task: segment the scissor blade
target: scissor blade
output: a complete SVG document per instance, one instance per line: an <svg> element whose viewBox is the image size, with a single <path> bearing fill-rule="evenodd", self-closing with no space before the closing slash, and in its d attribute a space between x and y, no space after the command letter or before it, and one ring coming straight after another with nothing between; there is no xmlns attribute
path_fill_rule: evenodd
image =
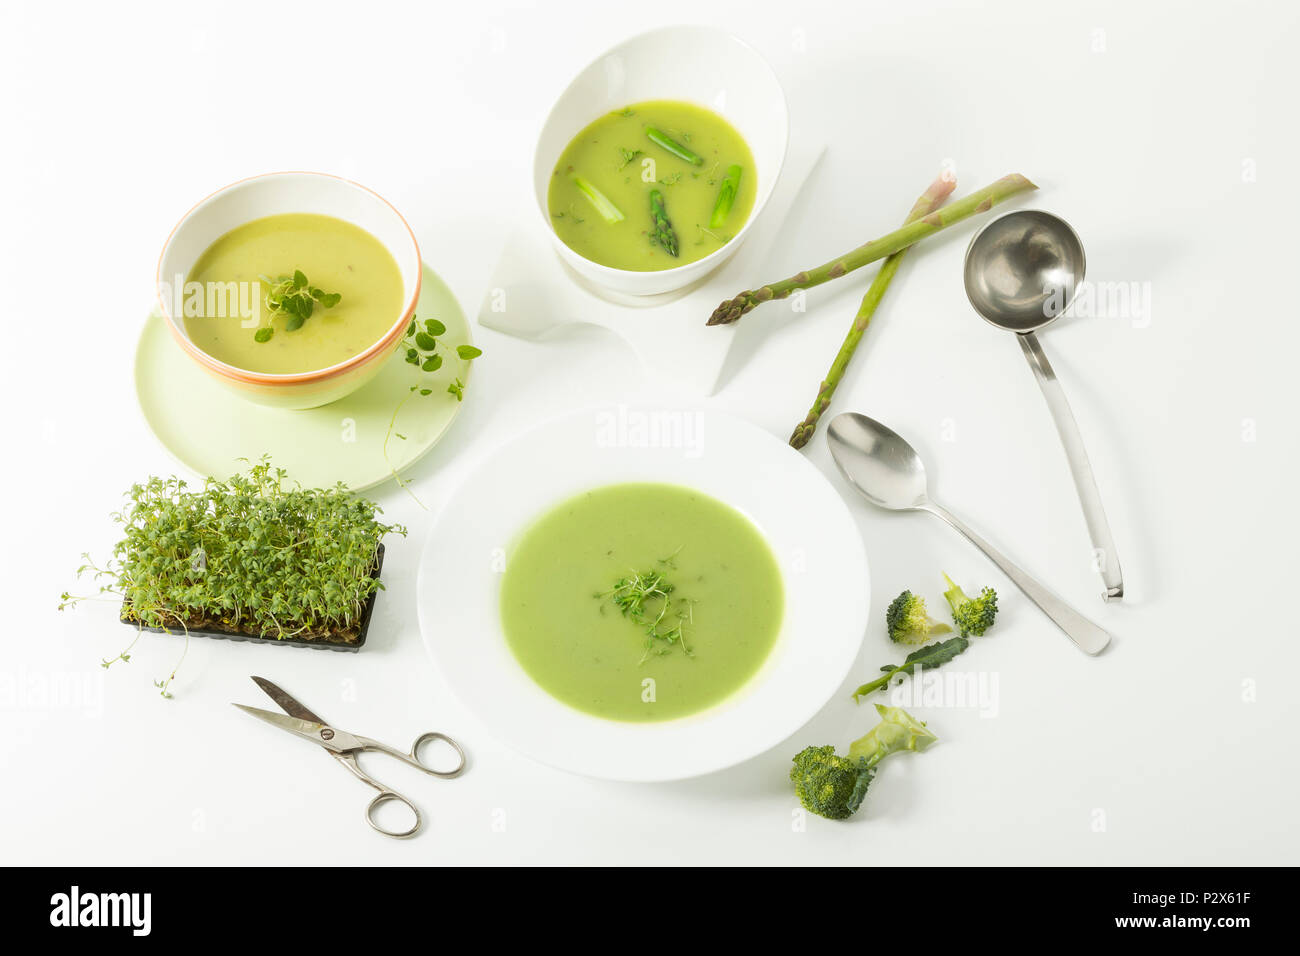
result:
<svg viewBox="0 0 1300 956"><path fill-rule="evenodd" d="M269 680L256 676L252 676L252 680L279 706L287 713L293 717L323 725L324 721L281 688Z"/></svg>
<svg viewBox="0 0 1300 956"><path fill-rule="evenodd" d="M323 724L235 703L235 706L243 711L272 725L332 751L339 752L348 749L339 738L344 736L331 731L331 739L325 739L321 732L327 729Z"/></svg>

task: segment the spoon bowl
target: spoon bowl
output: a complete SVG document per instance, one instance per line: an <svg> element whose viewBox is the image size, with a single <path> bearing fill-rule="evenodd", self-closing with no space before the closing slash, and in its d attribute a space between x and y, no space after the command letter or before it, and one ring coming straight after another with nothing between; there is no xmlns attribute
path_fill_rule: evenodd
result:
<svg viewBox="0 0 1300 956"><path fill-rule="evenodd" d="M997 328L1022 333L1034 331L1048 325L1066 309L1083 281L1086 265L1082 243L1072 228L1057 216L1038 210L1025 210L1008 213L989 222L972 239L965 258L964 283L969 300L982 317Z"/></svg>
<svg viewBox="0 0 1300 956"><path fill-rule="evenodd" d="M888 510L922 510L941 518L983 552L1084 652L1093 655L1100 653L1110 641L1110 636L1101 628L1077 612L1061 598L1016 565L952 514L927 496L925 468L917 452L899 435L877 421L859 413L842 413L833 419L827 431L829 447L837 466L854 487L875 505Z"/></svg>
<svg viewBox="0 0 1300 956"><path fill-rule="evenodd" d="M1124 592L1122 574L1116 550L1081 435L1057 376L1035 333L1058 317L1070 304L1085 274L1085 258L1080 238L1064 220L1040 210L1011 212L989 222L972 240L964 261L964 283L971 305L993 327L1017 333L1018 342L1037 379L1061 437L1093 546L1093 563L1103 578L1103 600L1120 599Z"/></svg>
<svg viewBox="0 0 1300 956"><path fill-rule="evenodd" d="M927 481L924 465L917 453L902 437L885 426L862 414L849 412L835 416L828 429L828 443L837 466L849 482L872 503L887 510L913 510L923 506L927 499Z"/></svg>

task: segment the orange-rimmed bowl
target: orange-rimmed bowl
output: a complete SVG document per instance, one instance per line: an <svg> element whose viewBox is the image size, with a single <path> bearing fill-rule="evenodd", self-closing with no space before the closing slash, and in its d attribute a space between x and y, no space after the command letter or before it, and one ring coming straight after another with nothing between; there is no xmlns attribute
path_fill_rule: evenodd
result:
<svg viewBox="0 0 1300 956"><path fill-rule="evenodd" d="M180 348L216 379L250 401L278 408L310 408L336 401L370 381L395 351L413 317L420 293L422 268L419 246L408 224L392 205L367 187L333 175L311 172L282 172L250 177L218 190L195 205L175 227L165 243L158 263L157 288L161 312ZM288 213L309 213L331 216L354 224L370 233L388 249L398 266L403 284L403 306L384 335L363 351L335 365L304 373L274 374L251 371L232 366L204 352L190 338L175 304L182 299L177 294L200 256L221 236L251 220Z"/></svg>

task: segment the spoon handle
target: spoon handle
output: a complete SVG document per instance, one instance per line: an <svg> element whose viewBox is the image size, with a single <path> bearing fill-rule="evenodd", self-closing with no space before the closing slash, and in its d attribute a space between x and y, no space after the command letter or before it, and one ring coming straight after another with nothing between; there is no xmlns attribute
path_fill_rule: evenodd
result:
<svg viewBox="0 0 1300 956"><path fill-rule="evenodd" d="M922 508L944 520L989 557L1016 585L1032 601L1082 650L1091 655L1099 654L1111 640L1108 633L1076 611L1061 598L1007 558L948 511L929 501Z"/></svg>
<svg viewBox="0 0 1300 956"><path fill-rule="evenodd" d="M1102 597L1107 601L1122 599L1124 591L1121 567L1097 486L1078 426L1059 381L1035 334L1028 331L1017 336L1050 410L1063 445L1083 511L1088 531L1093 545L1096 565L1103 579L1105 590Z"/></svg>

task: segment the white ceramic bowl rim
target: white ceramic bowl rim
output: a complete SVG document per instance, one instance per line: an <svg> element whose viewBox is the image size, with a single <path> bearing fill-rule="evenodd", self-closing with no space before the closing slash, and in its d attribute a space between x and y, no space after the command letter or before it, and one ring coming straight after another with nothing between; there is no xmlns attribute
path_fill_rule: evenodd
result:
<svg viewBox="0 0 1300 956"><path fill-rule="evenodd" d="M657 277L672 277L687 269L702 275L711 269L713 263L732 254L744 236L758 219L771 196L788 148L788 103L775 70L753 46L729 31L701 24L680 24L656 28L631 37L606 50L583 67L556 100L542 126L543 131L549 127L564 101L580 78L603 61L634 45L645 42L657 36L685 31L708 34L738 46L746 51L763 67L779 94L779 104L783 118L783 143L780 156L770 173L765 169L763 174L769 186L760 192L748 219L730 242L701 259L651 273ZM631 276L639 277L646 274L642 271L621 269L604 265L573 251L574 255L582 259L591 274L609 279ZM554 233L544 191L534 190L540 216L548 233ZM542 161L540 135L534 156L534 177ZM557 157L549 157L546 168L552 168Z"/></svg>
<svg viewBox="0 0 1300 956"><path fill-rule="evenodd" d="M640 410L620 406L572 413L528 431L486 456L445 503L426 536L416 584L421 632L436 668L454 695L503 743L543 763L592 777L642 781L678 779L716 771L766 752L796 732L839 691L859 653L868 618L869 580L864 544L846 504L817 467L784 443L751 423L712 411ZM755 523L771 547L784 579L785 618L777 644L756 675L736 693L702 712L659 722L623 722L591 716L554 699L530 678L508 648L499 619L499 581L513 541L540 516L562 501L593 487L636 481L664 482L692 488L730 504ZM624 412L634 424L640 414L689 416L675 420L699 439L676 447L605 441L602 435L617 435Z"/></svg>
<svg viewBox="0 0 1300 956"><path fill-rule="evenodd" d="M178 341L201 355L202 364L238 381L256 384L295 384L316 382L328 379L364 364L400 328L409 325L420 296L422 277L422 259L418 241L408 222L391 202L372 189L352 180L330 173L305 170L288 170L253 175L228 184L208 194L185 213L169 233L159 257L156 272L156 295L162 315ZM277 178L301 176L320 177L349 187L369 196L388 209L401 224L410 240L416 263L416 277L407 294L399 319L367 349L334 365L299 373L262 373L230 365L209 354L192 341L171 313L164 290L163 268L174 241L185 225L201 212L232 191Z"/></svg>

